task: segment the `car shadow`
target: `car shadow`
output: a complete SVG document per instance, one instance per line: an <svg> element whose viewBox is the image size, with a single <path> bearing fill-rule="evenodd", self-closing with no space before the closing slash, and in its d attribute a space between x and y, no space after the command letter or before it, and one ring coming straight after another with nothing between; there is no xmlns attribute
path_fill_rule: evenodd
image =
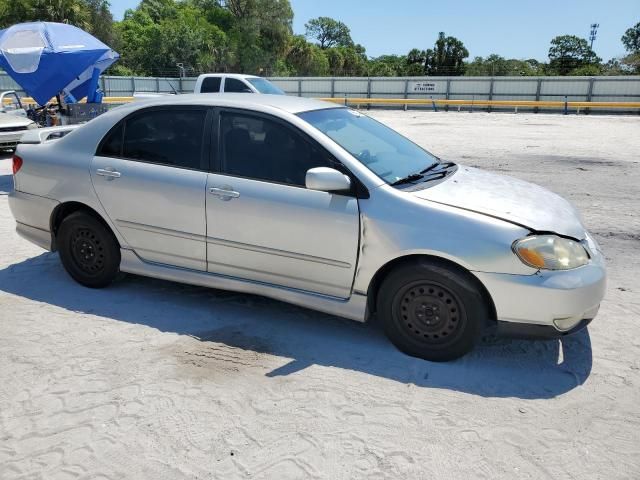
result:
<svg viewBox="0 0 640 480"><path fill-rule="evenodd" d="M5 160L10 160L14 154L5 150L0 150L0 196L7 195L13 188L13 180L11 170L10 162L2 162Z"/></svg>
<svg viewBox="0 0 640 480"><path fill-rule="evenodd" d="M107 289L95 290L85 288L73 282L63 269L56 253L44 253L0 270L0 291L74 311L129 323L146 325L162 331L192 336L204 342L215 342L237 348L289 358L290 362L267 373L268 377L293 375L311 365L320 365L356 371L420 387L453 390L486 397L551 398L569 391L585 382L591 372L592 356L590 337L586 330L560 341L533 341L502 339L484 339L473 352L461 359L447 363L433 363L409 357L396 350L388 341L379 327L374 324L362 324L319 313L262 297L191 286L130 275ZM4 316L2 322L11 322L11 318Z"/></svg>
<svg viewBox="0 0 640 480"><path fill-rule="evenodd" d="M3 196L8 195L13 188L13 179L11 174L5 174L7 175L0 174L0 196Z"/></svg>

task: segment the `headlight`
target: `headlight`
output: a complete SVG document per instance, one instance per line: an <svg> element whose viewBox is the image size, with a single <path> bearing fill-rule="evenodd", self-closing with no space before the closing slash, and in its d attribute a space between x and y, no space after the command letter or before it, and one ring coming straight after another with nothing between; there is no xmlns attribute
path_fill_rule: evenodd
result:
<svg viewBox="0 0 640 480"><path fill-rule="evenodd" d="M32 123L28 124L27 129L37 129L38 127L38 125L34 122L30 122Z"/></svg>
<svg viewBox="0 0 640 480"><path fill-rule="evenodd" d="M578 242L557 236L553 235L541 235L539 236L530 236L515 242L513 246L513 250L523 263L535 268L551 270L566 270L576 268L587 264L589 260L589 255L584 247Z"/></svg>

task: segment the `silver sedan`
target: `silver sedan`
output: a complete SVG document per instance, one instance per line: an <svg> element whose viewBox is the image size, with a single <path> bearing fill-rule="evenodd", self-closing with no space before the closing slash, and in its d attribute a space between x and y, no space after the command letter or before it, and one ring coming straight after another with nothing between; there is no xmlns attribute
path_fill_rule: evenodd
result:
<svg viewBox="0 0 640 480"><path fill-rule="evenodd" d="M584 227L577 212L566 200L536 185L439 159L389 128L356 111L315 100L271 95L226 94L217 96L185 95L120 106L80 127L33 130L25 135L13 161L15 190L9 196L19 235L46 249L57 251L68 273L81 284L93 288L106 287L123 272L224 289L254 293L360 321L377 316L392 342L407 354L431 360L450 360L466 354L485 329L541 337L556 337L580 330L594 318L605 291L605 266L600 248Z"/></svg>

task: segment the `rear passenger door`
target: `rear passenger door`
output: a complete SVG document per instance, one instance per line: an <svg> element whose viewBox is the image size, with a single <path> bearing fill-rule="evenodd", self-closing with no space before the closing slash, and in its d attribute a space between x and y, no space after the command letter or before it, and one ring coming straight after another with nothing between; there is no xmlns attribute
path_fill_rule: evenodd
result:
<svg viewBox="0 0 640 480"><path fill-rule="evenodd" d="M222 77L205 77L202 82L200 89L200 93L219 93L221 88L221 83Z"/></svg>
<svg viewBox="0 0 640 480"><path fill-rule="evenodd" d="M91 163L91 178L98 197L114 225L125 239L128 245L143 260L198 270L206 270L206 247L205 190L207 178L211 118L212 112L204 107L173 106L169 107L154 107L134 113L117 124L102 141Z"/></svg>
<svg viewBox="0 0 640 480"><path fill-rule="evenodd" d="M209 272L344 298L349 298L356 266L359 238L359 218L358 199L351 195L305 189L305 177L308 169L321 166L337 167L336 162L324 149L283 120L268 116L228 109L221 112L217 124L219 143L215 165L217 172L210 174L207 183L207 256Z"/></svg>

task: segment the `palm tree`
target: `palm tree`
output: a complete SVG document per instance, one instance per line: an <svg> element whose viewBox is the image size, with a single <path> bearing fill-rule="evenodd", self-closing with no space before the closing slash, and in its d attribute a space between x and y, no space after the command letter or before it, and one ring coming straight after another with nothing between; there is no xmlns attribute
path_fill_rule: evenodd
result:
<svg viewBox="0 0 640 480"><path fill-rule="evenodd" d="M71 24L83 29L90 28L88 11L86 3L82 0L35 0L33 4L33 14L34 20L48 21Z"/></svg>

